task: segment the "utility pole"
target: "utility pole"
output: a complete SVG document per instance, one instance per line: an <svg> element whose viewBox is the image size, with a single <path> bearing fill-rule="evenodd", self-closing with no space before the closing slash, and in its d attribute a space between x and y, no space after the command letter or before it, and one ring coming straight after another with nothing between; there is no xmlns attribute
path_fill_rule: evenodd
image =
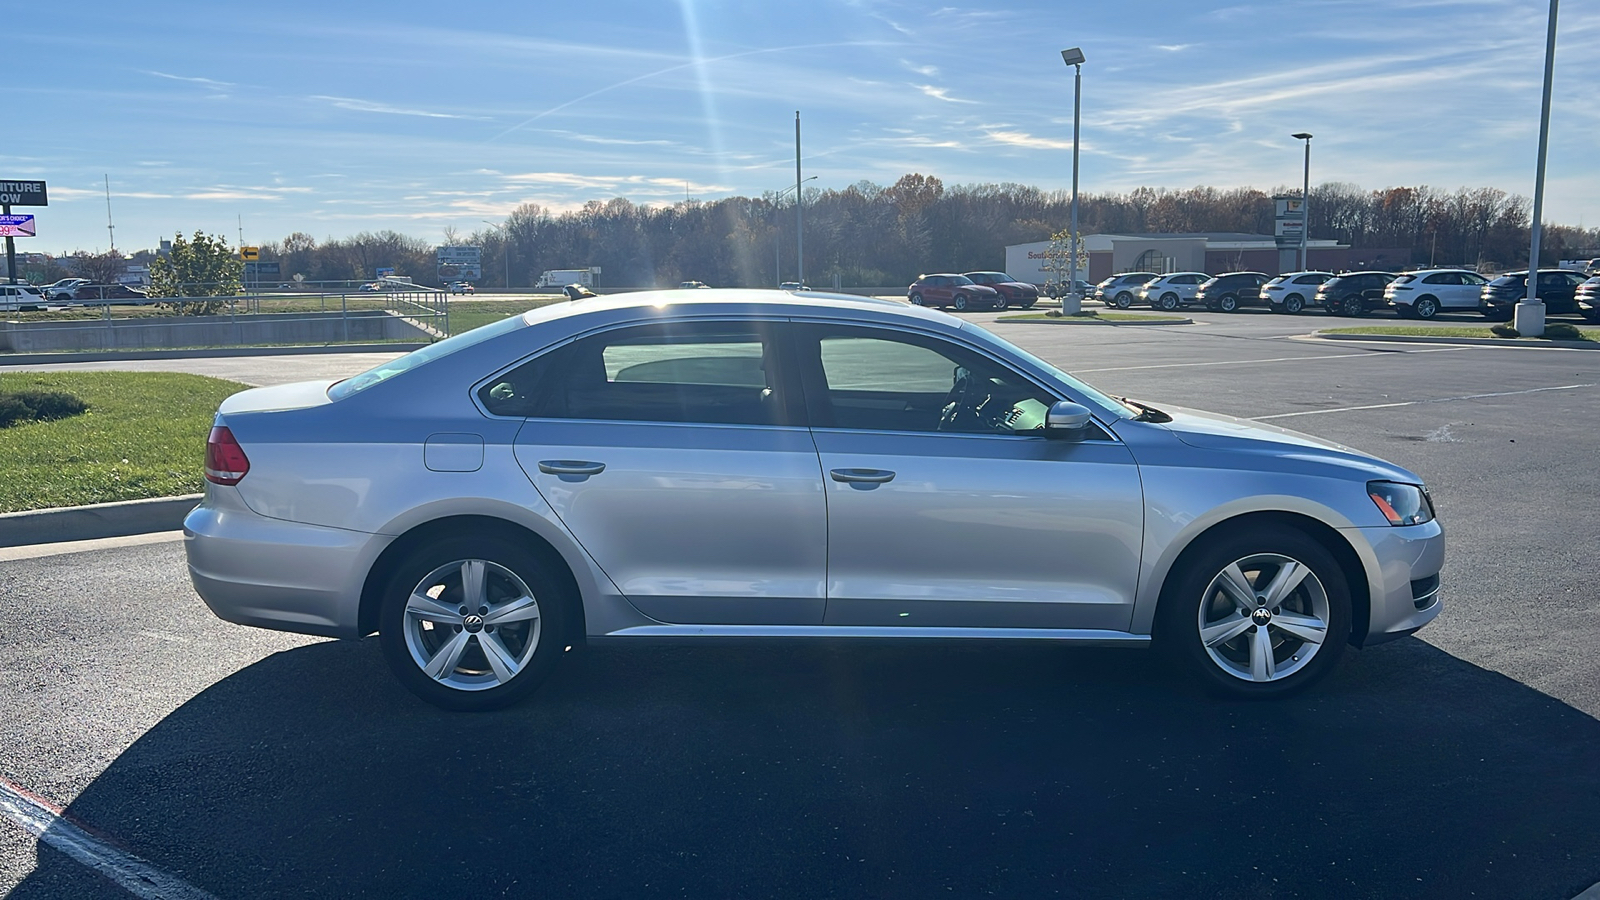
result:
<svg viewBox="0 0 1600 900"><path fill-rule="evenodd" d="M105 176L105 193L107 209L109 242L111 251L115 251L114 232L114 227L112 220L111 201L109 191L109 178L108 173Z"/></svg>
<svg viewBox="0 0 1600 900"><path fill-rule="evenodd" d="M1535 191L1532 214L1530 255L1526 283L1525 299L1514 307L1513 327L1524 336L1533 337L1543 336L1545 329L1545 305L1537 293L1539 261L1542 230L1542 207L1544 194L1555 46L1557 33L1558 0L1550 0L1548 20Z"/></svg>
<svg viewBox="0 0 1600 900"><path fill-rule="evenodd" d="M805 193L800 176L800 109L795 111L795 277L800 283L800 287L805 288Z"/></svg>

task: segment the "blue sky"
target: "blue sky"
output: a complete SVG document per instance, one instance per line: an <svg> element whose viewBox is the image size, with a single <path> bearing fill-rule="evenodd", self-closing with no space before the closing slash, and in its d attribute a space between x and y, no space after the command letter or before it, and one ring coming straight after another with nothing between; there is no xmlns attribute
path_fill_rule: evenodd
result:
<svg viewBox="0 0 1600 900"><path fill-rule="evenodd" d="M7 6L7 92L13 123L0 147L0 178L45 178L52 206L37 210L40 237L18 242L26 250L105 249L107 241L103 178L109 174L118 248L152 247L161 236L201 229L255 242L302 230L321 238L386 227L437 240L449 226L465 234L529 201L557 211L616 196L657 204L777 190L794 181L793 113L803 115L805 173L836 189L866 178L884 185L913 170L953 183L1016 182L1052 189L1070 186L1071 82L1058 50L1075 44L1085 51L1081 190L1298 185L1303 158L1290 132L1313 131L1312 179L1363 185L1491 186L1532 195L1546 6L1537 0L1279 0L1270 3L1013 1L969 8L903 0L820 0L791 4L699 0L544 2L187 4L77 1ZM1594 4L1568 3L1560 25L1546 220L1592 226L1600 222L1600 69L1592 63L1600 16Z"/></svg>

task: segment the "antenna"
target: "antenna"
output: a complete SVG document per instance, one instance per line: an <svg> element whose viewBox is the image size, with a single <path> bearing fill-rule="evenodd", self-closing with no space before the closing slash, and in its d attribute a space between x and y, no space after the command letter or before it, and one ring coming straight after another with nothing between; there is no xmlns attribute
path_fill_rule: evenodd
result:
<svg viewBox="0 0 1600 900"><path fill-rule="evenodd" d="M242 214L237 214L238 222L239 244L240 248L244 246L244 240L242 230Z"/></svg>
<svg viewBox="0 0 1600 900"><path fill-rule="evenodd" d="M115 252L114 233L114 225L112 219L111 201L109 190L109 178L108 173L105 176L105 192L107 209L108 225L108 232L110 243L110 250Z"/></svg>

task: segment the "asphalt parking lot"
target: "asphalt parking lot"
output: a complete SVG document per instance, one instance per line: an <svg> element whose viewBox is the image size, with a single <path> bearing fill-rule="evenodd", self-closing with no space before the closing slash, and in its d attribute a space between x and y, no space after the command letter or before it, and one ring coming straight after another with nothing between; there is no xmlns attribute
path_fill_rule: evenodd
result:
<svg viewBox="0 0 1600 900"><path fill-rule="evenodd" d="M996 332L1114 394L1249 417L1348 444L1414 469L1430 481L1449 539L1442 617L1415 637L1348 654L1333 676L1304 696L1279 703L1220 702L1170 678L1143 652L1037 646L858 643L596 646L575 659L528 705L484 716L446 714L416 701L390 678L375 644L321 641L232 626L211 617L189 586L178 541L112 542L85 553L5 552L0 559L0 808L20 791L66 814L47 827L137 856L173 882L159 896L563 897L1397 897L1571 898L1600 881L1600 549L1593 509L1599 490L1600 352L1313 341L1301 334L1350 321L1249 310L1233 315L1194 312L1195 326L1131 327L994 323ZM0 889L17 898L128 896L69 849L0 821ZM353 374L383 357L355 355L140 362L263 383Z"/></svg>

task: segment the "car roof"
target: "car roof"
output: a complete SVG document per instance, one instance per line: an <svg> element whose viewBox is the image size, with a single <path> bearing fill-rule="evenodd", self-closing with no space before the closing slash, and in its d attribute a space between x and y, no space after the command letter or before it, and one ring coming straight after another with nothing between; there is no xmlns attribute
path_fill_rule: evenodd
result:
<svg viewBox="0 0 1600 900"><path fill-rule="evenodd" d="M732 315L794 315L823 318L923 321L932 324L959 326L962 320L941 312L892 300L825 292L796 292L768 289L713 288L709 289L669 289L622 293L548 304L522 314L528 325L548 323L575 316L603 315L608 319L636 318L629 313L644 314L651 318Z"/></svg>

